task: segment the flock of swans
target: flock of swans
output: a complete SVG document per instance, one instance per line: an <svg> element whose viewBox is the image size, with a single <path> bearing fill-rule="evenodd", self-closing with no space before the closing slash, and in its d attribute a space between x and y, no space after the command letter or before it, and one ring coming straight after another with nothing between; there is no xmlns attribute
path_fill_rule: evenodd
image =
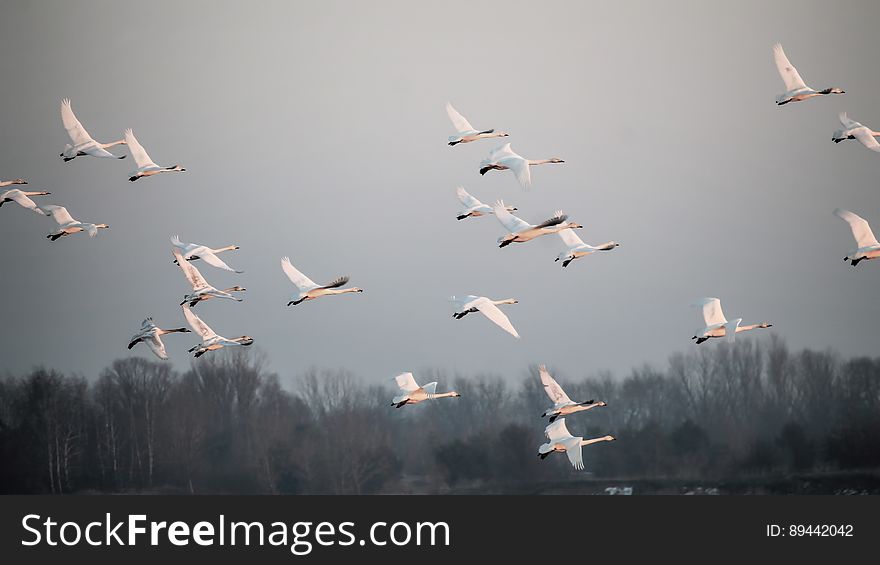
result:
<svg viewBox="0 0 880 565"><path fill-rule="evenodd" d="M196 357L225 347L248 346L255 342L249 335L226 339L213 330L192 311L201 302L216 298L242 302L237 295L247 289L237 285L222 290L209 284L196 265L199 261L210 267L236 274L242 274L217 256L240 248L234 244L214 249L202 244L184 242L176 235L170 239L174 264L181 270L190 288L180 305L187 327L162 329L148 316L128 343L128 350L143 342L159 359L168 359L162 337L174 333L196 333L202 340L188 350ZM494 215L505 232L497 241L500 248L516 243L526 243L539 237L557 234L564 247L556 258L566 268L575 260L600 251L612 251L620 245L614 241L593 245L586 244L575 231L584 227L574 222L561 210L552 217L536 224L529 223L513 214L519 210L498 199L491 205L485 204L459 186L456 193L462 207L457 220ZM584 469L582 446L616 439L610 435L589 439L572 435L564 419L576 413L606 406L605 401L572 401L542 364L539 374L544 389L553 405L540 416L550 418L544 432L548 440L537 449L541 460L554 452L564 452L575 469ZM164 173L186 171L181 165L161 166L153 162L130 128L124 130L123 139L102 144L92 138L74 113L69 99L63 99L60 109L63 125L70 139L60 156L65 163L86 156L110 159L124 159L128 155L115 155L108 150L118 145L126 146L137 167L128 177L130 182ZM52 217L58 227L46 236L51 242L83 231L93 238L109 225L79 221L62 205L37 205L32 198L52 195L45 191L31 191L9 188L0 194L0 205L14 203L39 215ZM691 338L698 344L722 336L732 343L737 333L771 327L769 322L741 326L742 318L726 319L719 298L703 298L695 303L702 311L703 324ZM318 285L293 265L289 257L282 257L280 267L297 291L286 306L293 306L327 296L364 292L361 288L347 287L349 276L340 276L328 284ZM521 157L506 143L491 151L478 167L481 175L493 170L510 170L525 191L531 187L531 166L565 162L558 158L533 160ZM450 298L455 306L454 319L460 320L471 313L478 313L515 338L521 337L500 306L518 304L514 298L497 300L485 296L467 295ZM773 47L775 63L787 90L775 98L779 106L821 96L845 93L842 89L834 87L818 90L808 87L777 42ZM880 257L880 246L867 221L850 211L837 208L833 213L849 225L857 247L844 258L854 266L863 261ZM396 408L433 399L461 397L456 391L437 393L437 382L419 385L411 372L405 372L393 378L400 392L391 401ZM489 129L477 129L448 102L445 110L457 133L447 139L450 146L509 136L506 132ZM880 152L879 133L849 118L845 111L838 116L842 127L832 134L834 143L854 138L871 151ZM23 178L0 182L0 188L29 184Z"/></svg>

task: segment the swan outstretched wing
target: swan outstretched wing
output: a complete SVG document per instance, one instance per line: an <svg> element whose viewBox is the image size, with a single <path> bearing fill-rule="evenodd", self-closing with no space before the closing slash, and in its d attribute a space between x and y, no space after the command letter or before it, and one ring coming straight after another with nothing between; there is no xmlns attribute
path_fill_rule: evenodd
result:
<svg viewBox="0 0 880 565"><path fill-rule="evenodd" d="M497 325L516 338L520 337L506 315L493 303L487 298L483 297L482 299L478 299L473 305L475 307L490 320Z"/></svg>
<svg viewBox="0 0 880 565"><path fill-rule="evenodd" d="M286 256L281 259L281 265L284 272L290 280L297 288L301 292L305 292L319 287L318 285L295 268L290 261L289 257Z"/></svg>
<svg viewBox="0 0 880 565"><path fill-rule="evenodd" d="M483 203L468 193L463 187L459 186L456 191L458 198L462 204L466 209L472 208L483 205Z"/></svg>
<svg viewBox="0 0 880 565"><path fill-rule="evenodd" d="M839 120L842 126L846 129L852 129L864 126L860 123L848 118L847 112L843 111L839 113Z"/></svg>
<svg viewBox="0 0 880 565"><path fill-rule="evenodd" d="M493 206L494 214L500 223L511 233L516 233L533 227L526 222L510 213L502 200L497 200Z"/></svg>
<svg viewBox="0 0 880 565"><path fill-rule="evenodd" d="M696 305L702 307L702 313L705 325L707 327L720 324L726 324L727 322L721 307L720 299L711 297L701 299Z"/></svg>
<svg viewBox="0 0 880 565"><path fill-rule="evenodd" d="M585 246L584 242L580 238L573 229L568 228L560 231L558 233L559 236L568 248L572 249Z"/></svg>
<svg viewBox="0 0 880 565"><path fill-rule="evenodd" d="M560 418L546 427L544 432L546 437L552 442L558 441L563 439L572 437L572 435L567 428L565 421L565 418Z"/></svg>
<svg viewBox="0 0 880 565"><path fill-rule="evenodd" d="M70 99L64 99L61 104L61 115L63 124L69 136L73 142L74 146L85 144L93 140L89 134L76 117L72 110Z"/></svg>
<svg viewBox="0 0 880 565"><path fill-rule="evenodd" d="M188 324L192 329L196 333L202 337L203 341L207 341L211 339L220 337L205 323L194 313L190 309L187 304L183 304L182 310Z"/></svg>
<svg viewBox="0 0 880 565"><path fill-rule="evenodd" d="M540 377L546 393L550 399L555 404L571 403L572 401L553 377L549 373L543 364L539 368Z"/></svg>
<svg viewBox="0 0 880 565"><path fill-rule="evenodd" d="M225 270L230 272L239 273L239 274L243 272L232 268L229 266L212 252L207 249L198 253L198 257L211 266Z"/></svg>
<svg viewBox="0 0 880 565"><path fill-rule="evenodd" d="M81 150L85 153L92 156L102 158L112 158L114 159L119 158L105 149L97 145L89 147Z"/></svg>
<svg viewBox="0 0 880 565"><path fill-rule="evenodd" d="M511 147L511 143L509 142L497 147L490 152L489 156L486 161L491 162L496 162L501 159L507 157L521 157L514 152Z"/></svg>
<svg viewBox="0 0 880 565"><path fill-rule="evenodd" d="M157 336L153 336L143 340L157 357L166 361L168 358L164 344L161 339Z"/></svg>
<svg viewBox="0 0 880 565"><path fill-rule="evenodd" d="M570 462L574 469L583 471L584 467L582 449L581 438L573 437L563 443L566 449L566 453Z"/></svg>
<svg viewBox="0 0 880 565"><path fill-rule="evenodd" d="M325 285L318 288L327 289L337 288L343 286L349 282L350 278L347 276L342 276Z"/></svg>
<svg viewBox="0 0 880 565"><path fill-rule="evenodd" d="M195 266L190 262L184 259L178 248L174 248L172 252L180 268L194 291L198 291L210 287L210 286Z"/></svg>
<svg viewBox="0 0 880 565"><path fill-rule="evenodd" d="M738 318L728 322L724 325L725 331L725 336L728 343L734 343L737 329L743 318Z"/></svg>
<svg viewBox="0 0 880 565"><path fill-rule="evenodd" d="M867 128L863 127L855 130L852 134L862 145L871 150L876 152L880 152L880 144Z"/></svg>
<svg viewBox="0 0 880 565"><path fill-rule="evenodd" d="M446 110L448 115L455 129L460 133L467 133L475 131L471 124L447 101Z"/></svg>
<svg viewBox="0 0 880 565"><path fill-rule="evenodd" d="M151 159L143 147L135 137L131 128L125 130L125 134L124 137L130 152L138 167L138 168L153 167L159 167Z"/></svg>
<svg viewBox="0 0 880 565"><path fill-rule="evenodd" d="M58 225L62 226L76 222L69 213L65 207L54 205L41 206L41 209L51 215Z"/></svg>
<svg viewBox="0 0 880 565"><path fill-rule="evenodd" d="M524 191L530 189L531 185L530 167L527 160L518 156L512 156L502 159L503 164L509 168L513 172Z"/></svg>
<svg viewBox="0 0 880 565"><path fill-rule="evenodd" d="M555 226L561 224L567 220L568 216L560 210L551 218L535 226L537 228L542 228Z"/></svg>
<svg viewBox="0 0 880 565"><path fill-rule="evenodd" d="M399 388L404 392L410 393L415 391L419 389L420 387L415 380L413 375L410 371L396 376L394 378Z"/></svg>
<svg viewBox="0 0 880 565"><path fill-rule="evenodd" d="M854 238L859 248L876 246L880 245L874 235L868 222L854 213L843 209L838 208L833 213L848 223L852 232Z"/></svg>
<svg viewBox="0 0 880 565"><path fill-rule="evenodd" d="M426 384L421 387L427 394L435 394L436 392L436 388L438 383L435 381L436 382L431 382Z"/></svg>
<svg viewBox="0 0 880 565"><path fill-rule="evenodd" d="M773 47L775 63L780 76L784 82L787 91L789 91L806 88L806 85L796 69L791 63L787 57L780 43L776 43Z"/></svg>
<svg viewBox="0 0 880 565"><path fill-rule="evenodd" d="M470 308L472 302L480 299L481 297L473 295L467 295L462 297L456 296L451 296L450 299L455 305L456 310L460 312L467 308Z"/></svg>

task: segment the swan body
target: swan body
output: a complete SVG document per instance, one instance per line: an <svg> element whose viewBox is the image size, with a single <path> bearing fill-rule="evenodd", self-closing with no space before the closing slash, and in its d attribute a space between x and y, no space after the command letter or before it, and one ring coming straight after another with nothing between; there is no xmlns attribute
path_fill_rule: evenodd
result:
<svg viewBox="0 0 880 565"><path fill-rule="evenodd" d="M572 229L568 228L557 232L567 249L559 254L555 261L563 261L562 266L567 267L570 263L576 259L587 256L598 251L609 251L614 249L620 245L613 240L596 246L592 246L584 243L581 239Z"/></svg>
<svg viewBox="0 0 880 565"><path fill-rule="evenodd" d="M469 143L480 139L484 139L509 136L508 133L500 131L496 132L494 129L482 130L475 129L451 104L447 102L446 109L448 115L453 125L457 132L455 136L449 136L448 141L448 146L454 146L460 143Z"/></svg>
<svg viewBox="0 0 880 565"><path fill-rule="evenodd" d="M135 137L131 128L125 130L125 140L138 168L129 176L129 181L133 182L143 177L153 176L157 174L169 172L184 172L186 169L176 164L172 166L160 166L153 162L143 147Z"/></svg>
<svg viewBox="0 0 880 565"><path fill-rule="evenodd" d="M281 260L282 269L289 279L299 291L296 299L289 301L287 306L295 305L324 296L348 293L358 293L363 292L363 289L356 287L346 288L344 289L340 288L349 282L349 276L344 276L340 277L328 284L321 286L315 283L295 268L290 261L289 257L284 256Z"/></svg>
<svg viewBox="0 0 880 565"><path fill-rule="evenodd" d="M463 207L462 211L457 215L457 220L462 220L471 217L480 217L486 215L494 215L494 207L485 204L468 193L463 187L459 186L457 189L457 195ZM508 212L516 211L518 208L511 206L505 206Z"/></svg>
<svg viewBox="0 0 880 565"><path fill-rule="evenodd" d="M856 266L860 261L875 259L880 257L880 244L874 235L868 222L859 216L849 211L837 208L833 213L840 218L847 222L850 228L857 245L856 249L848 254L843 261L850 261L852 266Z"/></svg>
<svg viewBox="0 0 880 565"><path fill-rule="evenodd" d="M736 333L772 327L772 324L766 322L744 326L740 325L742 318L738 318L731 321L726 319L721 308L721 304L718 298L707 297L700 300L694 305L701 307L705 327L697 330L692 338L698 345L712 338L727 337L728 342L734 342Z"/></svg>
<svg viewBox="0 0 880 565"><path fill-rule="evenodd" d="M437 382L432 382L421 386L417 384L411 372L407 372L396 376L394 379L401 392L392 398L392 406L399 408L408 404L416 404L427 400L431 400L439 398L451 397L456 398L461 396L458 392L452 391L444 393L436 393Z"/></svg>
<svg viewBox="0 0 880 565"><path fill-rule="evenodd" d="M846 112L840 112L839 118L842 128L837 130L833 133L832 140L836 143L849 139L856 139L865 147L875 152L880 152L880 144L875 137L880 136L880 132L876 132L856 121L849 119Z"/></svg>
<svg viewBox="0 0 880 565"><path fill-rule="evenodd" d="M510 142L493 150L488 157L481 162L480 173L482 175L491 170L511 170L514 174L523 189L527 190L531 187L530 166L553 163L565 163L562 159L556 158L537 160L525 159L511 150Z"/></svg>
<svg viewBox="0 0 880 565"><path fill-rule="evenodd" d="M5 203L10 202L14 202L18 204L22 207L33 211L41 215L46 215L46 212L36 205L34 201L29 197L34 196L50 195L50 192L40 191L22 191L18 189L11 189L4 192L0 193L0 208Z"/></svg>
<svg viewBox="0 0 880 565"><path fill-rule="evenodd" d="M552 452L564 452L575 470L584 470L582 447L604 441L615 441L615 437L608 435L591 439L573 436L567 429L564 418L560 418L545 428L545 435L549 441L539 447L538 454L541 459L545 459Z"/></svg>
<svg viewBox="0 0 880 565"><path fill-rule="evenodd" d="M172 333L189 333L192 331L186 328L166 329L159 328L154 322L151 316L143 321L140 329L131 339L128 345L129 350L139 343L146 343L152 352L159 358L163 360L168 359L164 344L161 338L164 335Z"/></svg>
<svg viewBox="0 0 880 565"><path fill-rule="evenodd" d="M512 243L524 243L541 236L560 232L567 229L581 229L582 225L567 222L567 216L561 211L557 211L553 217L537 225L531 225L510 213L502 200L497 200L493 208L496 218L509 233L498 239L499 247L503 248Z"/></svg>
<svg viewBox="0 0 880 565"><path fill-rule="evenodd" d="M217 334L193 312L190 309L187 305L182 305L181 307L188 324L194 332L200 335L202 339L201 343L189 349L188 352L193 353L196 359L208 351L212 351L231 346L249 346L254 343L254 339L249 336L245 335L231 339L223 337Z"/></svg>
<svg viewBox="0 0 880 565"><path fill-rule="evenodd" d="M832 94L845 94L845 91L837 87L829 88L819 91L807 86L796 69L789 61L780 43L776 43L773 47L775 63L779 74L785 85L786 91L776 97L776 105L782 105L792 102L798 102L814 97Z"/></svg>
<svg viewBox="0 0 880 565"><path fill-rule="evenodd" d="M553 406L544 412L541 417L550 417L549 421L552 423L558 418L566 416L577 412L589 410L596 407L604 407L608 404L603 401L596 401L592 399L582 402L576 402L572 401L553 377L549 373L544 365L539 366L539 372L542 384L547 395L553 403Z"/></svg>
<svg viewBox="0 0 880 565"><path fill-rule="evenodd" d="M500 300L493 300L486 297L482 297L473 295L469 295L462 298L452 296L450 300L456 303L456 312L452 315L456 319L460 319L470 313L480 312L487 318L508 333L516 338L520 338L518 333L508 318L498 307L498 305L507 304L517 304L518 300L511 298Z"/></svg>
<svg viewBox="0 0 880 565"><path fill-rule="evenodd" d="M16 179L7 181L0 181L0 188L3 188L8 186L24 184L29 184L26 180L19 178L20 179Z"/></svg>
<svg viewBox="0 0 880 565"><path fill-rule="evenodd" d="M192 289L191 293L185 295L181 305L186 304L193 308L198 302L216 298L228 299L241 302L243 300L232 295L231 292L242 292L247 290L239 286L235 286L224 290L220 290L208 284L197 268L188 261L184 259L179 249L175 248L172 251L175 258L175 263L179 266Z"/></svg>
<svg viewBox="0 0 880 565"><path fill-rule="evenodd" d="M95 237L100 229L107 229L110 227L105 224L97 224L81 222L73 218L69 213L65 207L54 205L48 205L39 208L46 215L51 215L58 225L58 230L45 236L53 242L62 237L80 232L84 232L88 233L89 237Z"/></svg>
<svg viewBox="0 0 880 565"><path fill-rule="evenodd" d="M190 261L201 259L211 266L239 274L243 273L243 271L234 269L229 266L223 261L217 257L219 253L230 250L238 250L240 246L234 245L213 249L206 246L192 243L183 243L176 234L170 238L171 243L180 250L182 255L185 260Z"/></svg>
<svg viewBox="0 0 880 565"><path fill-rule="evenodd" d="M61 112L62 122L73 144L66 144L64 150L59 156L66 162L81 156L90 156L104 158L124 159L125 155L117 156L106 150L117 145L123 145L127 143L125 139L107 143L99 143L92 138L73 113L70 99L63 99L61 105Z"/></svg>

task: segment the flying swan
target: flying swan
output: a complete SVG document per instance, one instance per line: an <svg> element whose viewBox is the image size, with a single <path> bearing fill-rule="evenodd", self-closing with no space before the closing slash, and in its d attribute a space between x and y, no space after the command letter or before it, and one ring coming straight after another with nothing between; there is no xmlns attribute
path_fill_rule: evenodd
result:
<svg viewBox="0 0 880 565"><path fill-rule="evenodd" d="M701 307L705 327L697 330L692 338L698 345L712 338L727 337L727 341L732 343L736 339L734 334L760 328L769 328L773 325L765 322L758 324L739 326L743 318L738 318L730 321L726 319L722 311L719 298L706 297L693 305Z"/></svg>
<svg viewBox="0 0 880 565"><path fill-rule="evenodd" d="M188 352L193 353L195 358L197 358L209 351L217 350L229 346L249 346L254 343L254 339L249 336L245 335L236 338L228 339L218 335L194 313L186 305L182 305L183 312L188 324L194 332L200 335L202 339L201 343L189 349Z"/></svg>
<svg viewBox="0 0 880 565"><path fill-rule="evenodd" d="M328 284L323 286L318 285L295 268L290 261L289 257L286 256L281 259L281 265L284 272L298 290L298 295L296 299L288 302L287 306L296 305L309 300L313 300L322 296L349 293L359 293L364 290L356 287L342 289L338 288L349 282L349 276L344 276L340 277Z"/></svg>
<svg viewBox="0 0 880 565"><path fill-rule="evenodd" d="M592 399L582 402L576 402L572 401L553 377L549 373L544 365L540 365L539 370L540 378L546 393L554 405L544 412L541 417L550 417L549 421L553 423L557 418L566 416L581 411L589 410L596 407L604 407L608 404L603 401L597 401Z"/></svg>
<svg viewBox="0 0 880 565"><path fill-rule="evenodd" d="M87 223L78 221L71 216L65 207L54 205L47 205L40 208L45 215L51 215L59 227L57 231L49 234L45 236L53 242L62 237L81 232L87 232L90 237L95 237L100 229L108 229L110 225Z"/></svg>
<svg viewBox="0 0 880 565"><path fill-rule="evenodd" d="M844 261L850 260L852 266L856 266L861 260L870 260L880 257L880 244L874 235L870 226L867 221L852 212L838 208L833 213L848 223L858 247L844 258Z"/></svg>
<svg viewBox="0 0 880 565"><path fill-rule="evenodd" d="M125 139L107 143L99 143L92 138L73 113L70 99L63 99L61 105L61 115L63 124L73 144L66 144L64 150L60 155L64 162L68 162L80 156L90 156L106 158L124 159L126 155L116 156L105 149L118 145L123 145L127 143Z"/></svg>
<svg viewBox="0 0 880 565"><path fill-rule="evenodd" d="M783 105L788 103L801 101L818 96L832 94L842 94L846 92L839 88L834 87L818 91L807 86L796 69L789 61L780 43L776 43L773 47L775 61L779 74L785 85L786 91L776 97L776 105Z"/></svg>
<svg viewBox="0 0 880 565"><path fill-rule="evenodd" d="M171 243L180 250L183 257L188 261L192 261L201 259L211 266L239 274L243 273L243 271L234 269L229 266L223 261L217 257L217 254L229 250L237 250L241 247L234 245L213 249L206 246L192 243L183 243L176 234L170 238Z"/></svg>
<svg viewBox="0 0 880 565"><path fill-rule="evenodd" d="M498 200L494 205L494 212L497 219L509 233L497 239L500 249L514 242L521 243L527 242L540 236L553 234L566 229L579 229L584 227L578 224L566 222L567 216L560 210L551 218L537 225L532 225L511 214L502 201Z"/></svg>
<svg viewBox="0 0 880 565"><path fill-rule="evenodd" d="M0 208L5 203L10 202L14 202L25 208L33 211L41 215L47 214L28 197L35 196L50 195L50 192L40 191L22 191L18 189L11 189L4 192L0 193Z"/></svg>
<svg viewBox="0 0 880 565"><path fill-rule="evenodd" d="M187 280L190 284L192 289L192 293L185 295L183 301L179 304L189 304L190 307L194 307L198 302L215 298L220 298L233 300L241 302L243 300L230 294L232 292L243 292L247 290L237 285L233 287L222 290L217 289L209 284L208 284L196 267L186 260L178 249L174 248L172 252L175 258L175 263L179 266Z"/></svg>
<svg viewBox="0 0 880 565"><path fill-rule="evenodd" d="M511 150L510 142L493 150L488 157L481 162L480 173L482 175L491 170L512 170L523 189L527 190L531 187L530 166L552 163L565 163L562 159L556 158L537 160L531 160L523 158Z"/></svg>
<svg viewBox="0 0 880 565"><path fill-rule="evenodd" d="M494 129L482 130L476 130L448 101L445 108L452 123L458 134L448 138L448 146L454 146L460 143L469 143L481 139L485 139L499 137L506 137L510 134L500 131L496 133Z"/></svg>
<svg viewBox="0 0 880 565"><path fill-rule="evenodd" d="M457 220L462 220L471 217L480 217L486 215L490 215L494 214L494 208L483 203L468 193L463 187L459 186L456 191L458 197L464 209L457 215ZM516 211L517 207L505 206L508 212Z"/></svg>
<svg viewBox="0 0 880 565"><path fill-rule="evenodd" d="M151 316L143 321L140 329L131 339L128 345L129 350L139 343L146 343L152 352L159 358L166 361L168 358L161 336L171 333L189 333L192 331L186 328L168 329L168 330L159 328L154 322Z"/></svg>
<svg viewBox="0 0 880 565"><path fill-rule="evenodd" d="M516 338L521 338L508 318L498 307L498 305L505 304L517 304L518 300L511 298L500 300L494 300L484 297L469 295L462 298L453 296L449 299L456 304L456 312L452 315L456 319L460 319L470 313L480 312L487 318L494 323Z"/></svg>
<svg viewBox="0 0 880 565"><path fill-rule="evenodd" d="M606 441L615 441L616 438L610 435L585 440L581 437L574 437L568 430L565 423L565 419L561 418L545 428L545 436L549 439L548 443L542 444L538 451L539 456L543 461L551 452L565 452L572 466L577 470L583 470L584 466L582 452L582 447L596 443Z"/></svg>
<svg viewBox="0 0 880 565"><path fill-rule="evenodd" d="M438 398L452 397L456 398L461 396L458 392L452 391L444 393L435 393L438 382L432 382L422 386L417 384L411 372L407 372L396 376L394 380L402 393L392 398L392 406L399 408L408 404L416 404L428 400L432 400Z"/></svg>
<svg viewBox="0 0 880 565"><path fill-rule="evenodd" d="M595 247L584 243L581 239L572 229L568 228L558 232L559 236L567 247L567 249L559 254L555 261L563 261L562 266L566 267L574 260L591 254L597 251L609 251L614 249L620 245L614 241L603 243Z"/></svg>
<svg viewBox="0 0 880 565"><path fill-rule="evenodd" d="M140 178L168 172L184 172L186 169L176 164L169 167L160 166L154 163L145 150L135 137L131 128L125 130L125 140L136 163L138 169L131 174L129 181L134 182Z"/></svg>
<svg viewBox="0 0 880 565"><path fill-rule="evenodd" d="M862 145L871 150L876 152L880 152L880 143L874 138L880 136L880 132L876 132L856 121L849 119L846 112L840 112L839 116L839 120L843 128L834 131L832 139L836 144L848 139L857 139Z"/></svg>

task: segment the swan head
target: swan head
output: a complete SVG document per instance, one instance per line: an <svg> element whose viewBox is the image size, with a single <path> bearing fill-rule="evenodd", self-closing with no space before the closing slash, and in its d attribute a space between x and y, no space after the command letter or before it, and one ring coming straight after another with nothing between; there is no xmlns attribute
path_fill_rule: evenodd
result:
<svg viewBox="0 0 880 565"><path fill-rule="evenodd" d="M837 87L833 87L833 88L826 89L825 91L821 91L825 94L843 94L846 92L842 89Z"/></svg>
<svg viewBox="0 0 880 565"><path fill-rule="evenodd" d="M765 322L763 322L758 325L759 328L769 328L773 326L773 324Z"/></svg>
<svg viewBox="0 0 880 565"><path fill-rule="evenodd" d="M28 182L26 180L19 178L11 181L10 180L10 184L16 184L14 185L23 184L28 184Z"/></svg>
<svg viewBox="0 0 880 565"><path fill-rule="evenodd" d="M555 157L548 160L549 163L564 163L565 161L559 158L555 158Z"/></svg>
<svg viewBox="0 0 880 565"><path fill-rule="evenodd" d="M500 131L498 132L497 133L497 137L506 137L510 136L510 134L506 132Z"/></svg>
<svg viewBox="0 0 880 565"><path fill-rule="evenodd" d="M450 396L450 397L459 398L461 397L461 394L455 391L451 391Z"/></svg>
<svg viewBox="0 0 880 565"><path fill-rule="evenodd" d="M249 336L245 335L236 339L241 345L246 346L252 345L254 343L254 339Z"/></svg>
<svg viewBox="0 0 880 565"><path fill-rule="evenodd" d="M246 288L237 285L229 289L231 290L229 291L242 292L246 291Z"/></svg>
<svg viewBox="0 0 880 565"><path fill-rule="evenodd" d="M605 441L616 441L616 439L614 436L610 435L605 435L607 436L603 436L601 439Z"/></svg>
<svg viewBox="0 0 880 565"><path fill-rule="evenodd" d="M573 229L582 229L583 225L573 222L571 222L564 225L564 228Z"/></svg>
<svg viewBox="0 0 880 565"><path fill-rule="evenodd" d="M606 407L608 404L604 401L596 401L592 399L582 403L580 404L589 405L594 405L598 407Z"/></svg>
<svg viewBox="0 0 880 565"><path fill-rule="evenodd" d="M105 224L98 224L94 226L99 229L109 229L110 227L109 225Z"/></svg>

